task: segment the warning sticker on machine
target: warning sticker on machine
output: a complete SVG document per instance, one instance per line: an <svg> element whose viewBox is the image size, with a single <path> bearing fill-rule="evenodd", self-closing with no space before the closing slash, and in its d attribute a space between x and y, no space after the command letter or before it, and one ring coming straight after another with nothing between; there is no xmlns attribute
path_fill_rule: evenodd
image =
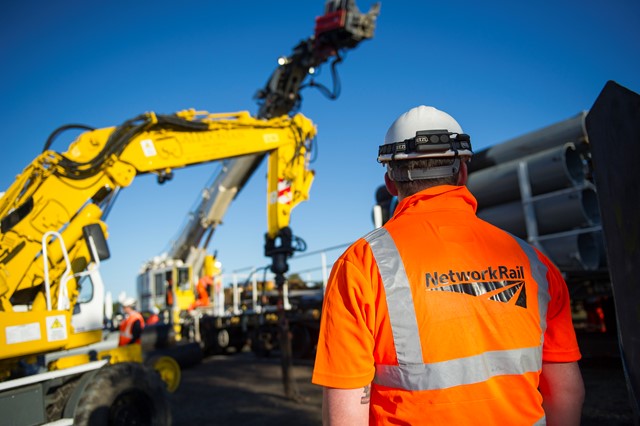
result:
<svg viewBox="0 0 640 426"><path fill-rule="evenodd" d="M67 340L67 334L66 319L64 315L57 315L55 316L46 317L46 321L47 339L50 343L52 341Z"/></svg>
<svg viewBox="0 0 640 426"><path fill-rule="evenodd" d="M146 139L141 141L140 140L140 144L144 154L147 157L152 157L157 155L157 152L152 139Z"/></svg>
<svg viewBox="0 0 640 426"><path fill-rule="evenodd" d="M40 324L36 322L37 323L31 323L20 325L12 326L5 327L6 344L14 344L37 340L41 340Z"/></svg>

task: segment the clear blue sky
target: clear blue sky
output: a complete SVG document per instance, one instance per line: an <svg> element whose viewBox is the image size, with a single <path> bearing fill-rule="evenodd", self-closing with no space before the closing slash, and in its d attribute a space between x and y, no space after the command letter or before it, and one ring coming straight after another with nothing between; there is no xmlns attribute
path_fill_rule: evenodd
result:
<svg viewBox="0 0 640 426"><path fill-rule="evenodd" d="M339 69L343 89L338 101L329 101L316 91L304 90L302 112L317 124L319 151L313 167L317 173L310 200L296 208L291 225L295 233L306 240L310 251L348 243L372 229L371 212L376 187L382 182L383 169L375 160L377 150L391 121L406 110L420 104L432 105L451 113L471 136L476 151L568 118L591 106L607 80L614 80L632 90L640 92L640 4L637 0L508 2L504 1L417 1L383 0L375 37L349 53ZM252 95L267 82L279 56L288 55L295 44L312 34L315 17L323 13L323 0L241 1L82 1L46 2L27 0L5 4L0 19L0 133L3 151L0 160L0 191L6 189L29 162L40 153L49 134L62 124L81 123L96 127L114 126L145 111L168 113L190 108L212 112L258 111ZM137 269L146 260L163 252L182 224L215 167L208 165L176 171L173 181L159 187L152 176L142 176L122 192L107 220L112 258L102 265L107 286L116 295L122 291L134 294ZM263 255L266 195L263 165L230 208L224 224L217 229L210 248L217 251L226 273L245 267L268 264ZM292 261L292 272L321 265L319 255ZM72 138L61 137L52 148L64 152ZM319 81L329 84L329 68L324 68ZM366 11L373 2L359 0L357 6ZM329 264L339 255L339 249L328 253Z"/></svg>

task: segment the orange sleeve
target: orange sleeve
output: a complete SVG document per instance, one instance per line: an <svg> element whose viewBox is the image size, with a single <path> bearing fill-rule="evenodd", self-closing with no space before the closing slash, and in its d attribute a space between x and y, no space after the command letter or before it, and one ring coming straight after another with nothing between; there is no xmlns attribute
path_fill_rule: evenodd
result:
<svg viewBox="0 0 640 426"><path fill-rule="evenodd" d="M542 260L548 268L547 277L549 288L550 299L547 314L547 328L544 336L543 355L543 361L552 362L571 362L578 361L581 357L572 320L569 294L567 286L560 272L549 260L542 256Z"/></svg>
<svg viewBox="0 0 640 426"><path fill-rule="evenodd" d="M322 386L346 389L353 389L366 386L372 382L375 371L373 353L374 348L373 325L374 318L373 311L374 303L370 281L355 262L343 255L334 265L326 290L323 306L319 338L312 382Z"/></svg>

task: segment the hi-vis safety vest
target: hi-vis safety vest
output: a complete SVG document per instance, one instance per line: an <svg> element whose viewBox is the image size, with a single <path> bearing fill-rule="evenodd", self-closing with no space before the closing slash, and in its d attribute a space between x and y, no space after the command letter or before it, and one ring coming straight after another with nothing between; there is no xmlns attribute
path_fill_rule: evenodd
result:
<svg viewBox="0 0 640 426"><path fill-rule="evenodd" d="M405 303L412 298L408 279L404 267L393 240L385 228L379 228L364 237L369 244L375 258L383 281L393 336L399 366L377 365L374 383L391 387L408 390L426 390L441 389L459 385L481 382L498 375L522 374L541 370L542 340L540 346L485 353L475 356L432 364L424 364L420 341L414 337L419 335L415 312L411 303ZM527 244L516 238L522 249L529 257L532 273L538 285L538 306L541 330L546 330L546 314L549 297L547 289L546 274L547 268L538 258L534 250Z"/></svg>
<svg viewBox="0 0 640 426"><path fill-rule="evenodd" d="M123 346L129 344L133 338L132 331L132 327L135 322L139 320L141 328L145 327L144 326L144 319L142 315L136 311L132 311L125 319L121 324L120 327L119 346ZM139 338L133 343L140 343L140 338Z"/></svg>
<svg viewBox="0 0 640 426"><path fill-rule="evenodd" d="M378 267L384 288L389 319L398 362L397 365L376 365L373 385L408 391L435 391L483 382L499 376L512 375L521 375L540 372L542 365L542 351L548 304L550 298L546 276L547 266L541 262L533 248L518 238L514 237L528 258L530 271L538 287L538 316L541 333L541 338L538 346L489 351L472 356L431 363L424 363L420 339L420 333L413 304L411 288L403 262L392 237L385 228L378 228L364 237L368 243ZM476 295L496 288L474 288ZM543 414L534 424L547 424Z"/></svg>

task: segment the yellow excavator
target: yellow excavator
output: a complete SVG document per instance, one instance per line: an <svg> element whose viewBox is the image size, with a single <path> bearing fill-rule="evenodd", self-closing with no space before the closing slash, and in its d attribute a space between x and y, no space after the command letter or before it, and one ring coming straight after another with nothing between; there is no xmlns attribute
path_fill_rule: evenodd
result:
<svg viewBox="0 0 640 426"><path fill-rule="evenodd" d="M273 259L272 270L281 284L287 271L287 258L293 254L292 233L288 226L292 209L307 197L315 174L308 167L316 129L312 121L295 111L301 102L299 91L316 68L333 58L332 70L341 59L340 52L355 47L362 41L372 37L379 6L375 5L368 13L361 13L352 0L326 2L324 15L316 19L315 34L295 46L290 57L279 59L279 65L258 95L260 109L255 117L248 112L221 113L187 110L168 115L147 112L114 127L85 130L63 153L49 149L55 137L69 126L56 130L48 140L42 153L29 164L0 198L0 411L9 424L93 424L99 411L101 422L116 422L124 418L144 420L143 424L170 424L169 405L166 401L166 386L153 371L142 365L139 345L101 349L104 314L104 287L99 272L100 262L108 258L107 229L104 219L119 191L133 184L137 176L153 173L160 183L170 179L175 169L229 158L244 182L266 156L268 167L266 255Z"/></svg>

